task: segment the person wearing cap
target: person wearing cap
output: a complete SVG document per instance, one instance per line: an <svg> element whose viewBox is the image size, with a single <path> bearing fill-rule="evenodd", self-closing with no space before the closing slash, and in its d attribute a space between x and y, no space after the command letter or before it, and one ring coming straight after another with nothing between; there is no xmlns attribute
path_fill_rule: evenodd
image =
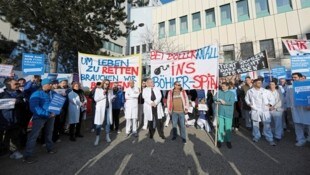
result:
<svg viewBox="0 0 310 175"><path fill-rule="evenodd" d="M31 133L29 134L24 155L24 162L29 163L33 163L37 161L33 158L33 154L38 136L39 136L40 132L44 125L46 126L45 131L45 136L47 153L52 154L54 154L52 137L53 131L54 126L55 114L50 112L48 108L49 108L50 104L55 93L55 92L51 90L52 86L51 81L48 79L43 79L41 83L42 87L42 88L33 93L30 98L30 110L31 110L33 114L33 118L32 120L33 124Z"/></svg>
<svg viewBox="0 0 310 175"><path fill-rule="evenodd" d="M30 96L36 91L41 88L41 76L39 75L34 75L32 80L27 81L24 85L23 92L24 90L26 99L27 100L29 101Z"/></svg>
<svg viewBox="0 0 310 175"><path fill-rule="evenodd" d="M253 136L253 140L254 142L258 142L261 136L261 134L259 128L259 123L262 122L263 124L263 132L266 139L272 147L276 145L274 141L272 132L270 124L271 122L271 117L270 110L275 104L275 99L271 92L263 88L262 87L262 80L258 78L254 80L254 86L247 93L245 99L246 103L251 107L251 116L253 128L252 132Z"/></svg>

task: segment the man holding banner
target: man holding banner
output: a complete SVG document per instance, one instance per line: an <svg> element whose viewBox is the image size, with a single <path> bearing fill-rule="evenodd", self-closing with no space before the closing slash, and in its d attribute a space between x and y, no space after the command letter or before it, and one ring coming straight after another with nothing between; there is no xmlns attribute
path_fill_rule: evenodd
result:
<svg viewBox="0 0 310 175"><path fill-rule="evenodd" d="M304 146L306 143L306 141L310 141L310 108L309 104L304 106L301 106L295 103L296 97L295 98L297 92L295 86L294 88L290 87L287 92L287 95L288 109L290 108L291 109L293 121L294 123L296 138L297 143L294 145L299 146ZM297 82L304 81L302 78L302 74L300 73L293 73L292 75L293 83L293 87ZM306 128L308 133L308 137L306 140L304 132Z"/></svg>

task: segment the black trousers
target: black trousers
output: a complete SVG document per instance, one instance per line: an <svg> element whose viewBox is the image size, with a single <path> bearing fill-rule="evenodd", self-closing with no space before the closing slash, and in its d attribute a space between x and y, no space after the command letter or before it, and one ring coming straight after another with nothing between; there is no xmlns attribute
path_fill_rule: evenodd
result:
<svg viewBox="0 0 310 175"><path fill-rule="evenodd" d="M61 131L62 131L61 116L59 115L58 114L55 118L54 127L52 140L54 141L52 142L55 142L59 139Z"/></svg>
<svg viewBox="0 0 310 175"><path fill-rule="evenodd" d="M119 130L119 119L120 109L113 109L112 112L112 117L113 123L110 128L111 130L115 130L113 129L117 130L115 131Z"/></svg>
<svg viewBox="0 0 310 175"><path fill-rule="evenodd" d="M20 128L18 127L13 127L15 128L11 128L4 131L1 131L0 135L1 137L1 141L0 145L5 149L9 150L13 152L16 150L20 150L21 149L20 142Z"/></svg>
<svg viewBox="0 0 310 175"><path fill-rule="evenodd" d="M163 126L163 124L162 119L158 119L157 111L157 107L152 107L152 111L153 119L152 121L148 121L149 133L151 138L152 138L155 132L154 122L155 120L157 130L160 137L164 137Z"/></svg>

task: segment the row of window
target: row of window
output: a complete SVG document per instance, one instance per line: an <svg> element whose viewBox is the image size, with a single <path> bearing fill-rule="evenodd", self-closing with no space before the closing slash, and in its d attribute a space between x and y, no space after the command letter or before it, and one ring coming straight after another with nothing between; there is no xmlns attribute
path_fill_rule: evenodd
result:
<svg viewBox="0 0 310 175"><path fill-rule="evenodd" d="M112 52L116 53L123 54L123 46L121 46L117 44L107 41L104 41L103 44L103 48Z"/></svg>
<svg viewBox="0 0 310 175"><path fill-rule="evenodd" d="M237 8L237 12L238 22L244 21L250 19L248 0L240 0L236 2ZM256 14L257 17L264 17L270 15L269 5L268 0L255 0L255 4ZM226 4L219 7L220 9L220 15L221 25L226 25L232 23L231 4ZM207 29L215 27L217 22L215 16L215 8L205 10L206 27ZM291 0L276 0L277 9L278 13L288 12L292 10L292 4ZM200 12L192 13L192 31L194 32L202 29L201 20L201 16ZM180 26L180 34L188 33L188 15L179 18ZM168 21L169 25L169 36L176 36L176 19L172 19ZM158 24L159 26L159 38L162 38L166 36L165 27L165 22L162 22ZM303 8L310 7L310 0L300 0Z"/></svg>
<svg viewBox="0 0 310 175"><path fill-rule="evenodd" d="M141 49L140 45L136 46L132 46L131 48L131 52L129 53L133 54L137 54L141 53L140 47ZM147 44L143 44L142 47L142 53L146 53L146 52L151 50L152 48L152 43L149 43L147 48Z"/></svg>
<svg viewBox="0 0 310 175"><path fill-rule="evenodd" d="M259 41L261 51L267 50L267 53L268 57L272 58L276 58L275 51L274 43L273 39L266 39L268 40L263 40ZM245 43L240 43L240 58L248 58L254 55L253 44L252 42L247 42ZM226 62L230 62L235 60L235 51L234 44L230 44L232 45L224 45L223 47L223 51L224 61ZM289 51L288 51L283 43L282 42L283 54L284 55L289 55ZM297 39L297 36L295 35L293 36L292 36L281 38L284 39ZM306 36L307 40L310 40L310 34L309 32Z"/></svg>

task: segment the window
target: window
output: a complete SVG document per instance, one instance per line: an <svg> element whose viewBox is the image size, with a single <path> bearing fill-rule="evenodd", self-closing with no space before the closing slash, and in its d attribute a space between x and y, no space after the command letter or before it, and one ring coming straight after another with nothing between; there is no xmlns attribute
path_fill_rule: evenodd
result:
<svg viewBox="0 0 310 175"><path fill-rule="evenodd" d="M238 20L239 22L244 21L249 19L248 1L249 0L241 0L237 2L237 8Z"/></svg>
<svg viewBox="0 0 310 175"><path fill-rule="evenodd" d="M164 38L165 36L165 22L161 22L160 24L159 22L159 38Z"/></svg>
<svg viewBox="0 0 310 175"><path fill-rule="evenodd" d="M142 53L145 53L146 51L146 44L143 44L142 47Z"/></svg>
<svg viewBox="0 0 310 175"><path fill-rule="evenodd" d="M113 43L109 41L104 41L103 44L103 48L105 49L113 52L122 54L123 52L123 47L117 44ZM134 51L134 47L131 47L131 53L132 55Z"/></svg>
<svg viewBox="0 0 310 175"><path fill-rule="evenodd" d="M244 43L240 43L241 57L241 59L245 59L250 57L254 55L253 47L253 43L251 42L248 42Z"/></svg>
<svg viewBox="0 0 310 175"><path fill-rule="evenodd" d="M169 36L175 36L176 34L176 20L174 19L170 20L169 21Z"/></svg>
<svg viewBox="0 0 310 175"><path fill-rule="evenodd" d="M200 12L198 12L193 14L192 15L192 30L195 31L201 30L201 25Z"/></svg>
<svg viewBox="0 0 310 175"><path fill-rule="evenodd" d="M310 40L310 33L307 33L306 35L306 39L309 40Z"/></svg>
<svg viewBox="0 0 310 175"><path fill-rule="evenodd" d="M114 47L114 52L121 54L123 53L123 47L119 45L115 44Z"/></svg>
<svg viewBox="0 0 310 175"><path fill-rule="evenodd" d="M260 50L262 51L267 50L267 53L268 57L275 58L275 52L274 43L273 39L270 39L266 40L261 40L260 43Z"/></svg>
<svg viewBox="0 0 310 175"><path fill-rule="evenodd" d="M188 25L187 16L182 16L184 17L180 17L180 34L183 34L188 32Z"/></svg>
<svg viewBox="0 0 310 175"><path fill-rule="evenodd" d="M215 18L215 14L214 9L214 8L207 10L206 11L206 28L212 28L216 26Z"/></svg>
<svg viewBox="0 0 310 175"><path fill-rule="evenodd" d="M221 25L231 24L232 22L231 17L231 13L230 4L228 4L226 5L220 6L221 14Z"/></svg>
<svg viewBox="0 0 310 175"><path fill-rule="evenodd" d="M283 55L290 55L289 52L286 47L284 43L282 41ZM282 39L297 39L297 37L295 34L294 36L282 37Z"/></svg>
<svg viewBox="0 0 310 175"><path fill-rule="evenodd" d="M301 0L301 4L303 8L310 7L310 1L308 0Z"/></svg>
<svg viewBox="0 0 310 175"><path fill-rule="evenodd" d="M235 56L234 45L225 45L227 46L223 46L224 60L224 62L230 62L235 60Z"/></svg>
<svg viewBox="0 0 310 175"><path fill-rule="evenodd" d="M131 47L131 54L134 54L134 47Z"/></svg>
<svg viewBox="0 0 310 175"><path fill-rule="evenodd" d="M136 46L136 53L139 54L140 52L140 45L138 46Z"/></svg>
<svg viewBox="0 0 310 175"><path fill-rule="evenodd" d="M277 7L278 13L282 13L287 12L292 10L292 7L291 0L276 0Z"/></svg>
<svg viewBox="0 0 310 175"><path fill-rule="evenodd" d="M152 47L152 43L150 43L148 44L149 50L149 51L153 49Z"/></svg>
<svg viewBox="0 0 310 175"><path fill-rule="evenodd" d="M262 17L270 15L269 11L269 7L268 0L255 0L256 12L256 16L259 17L257 18Z"/></svg>

